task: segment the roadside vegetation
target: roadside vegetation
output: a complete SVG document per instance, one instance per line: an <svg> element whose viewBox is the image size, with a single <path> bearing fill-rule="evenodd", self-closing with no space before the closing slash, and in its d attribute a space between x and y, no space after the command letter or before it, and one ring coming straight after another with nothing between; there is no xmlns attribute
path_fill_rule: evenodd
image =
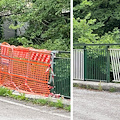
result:
<svg viewBox="0 0 120 120"><path fill-rule="evenodd" d="M119 12L120 6L120 1L118 0L101 0L103 1L97 0L73 0L73 12L74 16L73 21L73 37L74 43L85 43L89 44L91 43L96 44L115 43L119 43L120 33L119 28L120 30L120 16Z"/></svg>
<svg viewBox="0 0 120 120"><path fill-rule="evenodd" d="M90 90L103 91L113 92L117 92L116 88L113 87L108 89L103 89L102 84L101 86L101 82L98 83L98 88L97 86L95 87L88 85L83 85L74 83L73 86L73 87L77 87L78 88Z"/></svg>
<svg viewBox="0 0 120 120"><path fill-rule="evenodd" d="M32 0L28 1L24 0L8 0L1 0L0 3L0 28L0 42L6 41L10 44L18 46L19 45L26 47L33 47L39 49L58 50L62 50L69 51L70 49L70 0ZM20 36L16 34L14 38L12 38L8 39L4 38L4 31L2 27L2 23L6 20L12 22L8 27L9 29L21 32L21 28L25 30L24 34ZM26 28L26 22L28 26Z"/></svg>
<svg viewBox="0 0 120 120"><path fill-rule="evenodd" d="M53 102L50 98L44 99L37 99L29 98L25 97L25 93L20 93L20 95L16 95L11 92L13 91L4 87L0 87L0 96L13 98L14 99L22 101L31 102L31 103L43 106L46 105L50 107L55 107L59 109L63 109L69 111L70 113L70 108L71 110L70 105L65 105L62 103L62 99L58 99L57 102Z"/></svg>

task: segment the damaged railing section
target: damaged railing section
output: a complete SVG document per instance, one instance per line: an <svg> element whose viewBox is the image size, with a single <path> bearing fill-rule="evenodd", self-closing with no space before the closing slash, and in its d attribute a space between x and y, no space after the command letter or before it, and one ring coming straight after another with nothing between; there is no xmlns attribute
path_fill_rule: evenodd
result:
<svg viewBox="0 0 120 120"><path fill-rule="evenodd" d="M3 43L1 44L0 45L0 85L21 92L33 94L38 94L46 96L56 96L56 95L60 96L62 95L71 97L70 96L70 54L69 52L57 51L49 51L44 49L40 49L26 48L20 46L16 47L17 46L10 45L7 43Z"/></svg>
<svg viewBox="0 0 120 120"><path fill-rule="evenodd" d="M31 48L27 48L12 46L6 43L0 45L1 49L0 50L0 83L1 85L9 88L15 90L37 94L40 94L48 96L50 93L50 89L48 85L49 77L49 70L47 70L49 66L51 59L51 51L45 50L40 50Z"/></svg>

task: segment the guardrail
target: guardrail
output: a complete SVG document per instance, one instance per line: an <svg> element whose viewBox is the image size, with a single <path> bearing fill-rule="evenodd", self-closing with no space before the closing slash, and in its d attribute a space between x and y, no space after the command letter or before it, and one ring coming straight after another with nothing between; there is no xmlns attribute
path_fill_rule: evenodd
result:
<svg viewBox="0 0 120 120"><path fill-rule="evenodd" d="M120 54L116 53L114 53L114 59L113 57L113 53L114 52L110 53L110 49L113 48L110 46L114 46L112 47L116 48L116 46L120 47L120 44L74 44L74 48L77 48L77 50L82 49L83 49L84 53L84 60L83 65L84 63L84 73L82 72L83 74L81 75L80 73L82 70L83 72L82 68L80 72L79 71L79 69L76 69L75 73L73 74L77 74L76 71L77 71L80 76L80 77L84 75L84 80L96 81L100 81L109 82L113 81L112 77L113 76L114 76L114 80L117 79L118 81L119 77L119 71L118 73L119 65L118 67L119 62ZM75 52L73 56L75 56L77 59L77 63L73 63L76 64L73 66L81 64L79 60L78 53L77 55ZM117 58L115 58L115 55L117 54ZM112 76L111 76L110 74L112 74ZM82 57L81 59L83 59ZM75 55L76 54L76 57Z"/></svg>
<svg viewBox="0 0 120 120"><path fill-rule="evenodd" d="M109 49L110 53L111 60L113 75L114 81L119 82L120 82L120 49Z"/></svg>
<svg viewBox="0 0 120 120"><path fill-rule="evenodd" d="M73 79L85 80L84 79L84 49L74 49L73 52Z"/></svg>
<svg viewBox="0 0 120 120"><path fill-rule="evenodd" d="M65 97L70 98L70 52L66 51L59 51L54 57L53 62L54 60L53 64L54 62L53 67L53 71L55 75L54 78L54 92L57 94L64 95Z"/></svg>

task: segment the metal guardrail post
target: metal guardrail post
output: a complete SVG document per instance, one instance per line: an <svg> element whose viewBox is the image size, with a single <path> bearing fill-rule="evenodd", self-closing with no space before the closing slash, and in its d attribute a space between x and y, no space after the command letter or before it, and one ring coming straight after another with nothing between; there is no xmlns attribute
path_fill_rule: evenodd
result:
<svg viewBox="0 0 120 120"><path fill-rule="evenodd" d="M107 55L107 75L106 73L107 77L106 75L107 79L107 82L110 82L110 54L108 48L109 50L109 46L108 45L106 49Z"/></svg>
<svg viewBox="0 0 120 120"><path fill-rule="evenodd" d="M84 46L84 80L85 82L87 75L86 77L87 73L87 53L86 46Z"/></svg>

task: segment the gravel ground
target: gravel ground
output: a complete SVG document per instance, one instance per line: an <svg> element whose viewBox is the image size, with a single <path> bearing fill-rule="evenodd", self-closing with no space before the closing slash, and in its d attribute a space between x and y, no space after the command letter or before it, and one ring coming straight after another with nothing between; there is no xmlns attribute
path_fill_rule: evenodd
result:
<svg viewBox="0 0 120 120"><path fill-rule="evenodd" d="M77 88L74 87L73 90L73 120L120 120L120 93L116 92L113 93L102 91L89 90Z"/></svg>

